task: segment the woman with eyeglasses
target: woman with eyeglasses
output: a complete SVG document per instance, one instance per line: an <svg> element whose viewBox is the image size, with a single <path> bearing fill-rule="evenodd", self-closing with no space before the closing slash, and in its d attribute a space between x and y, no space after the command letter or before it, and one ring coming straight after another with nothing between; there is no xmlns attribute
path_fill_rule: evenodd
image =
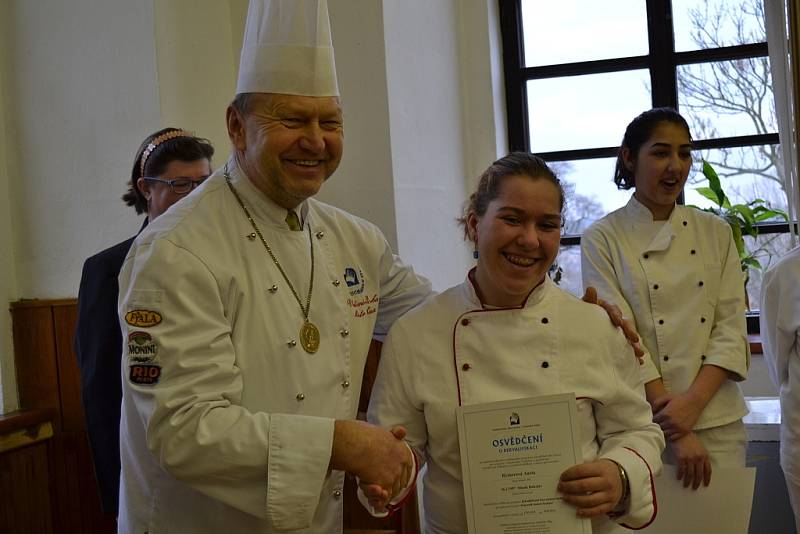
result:
<svg viewBox="0 0 800 534"><path fill-rule="evenodd" d="M122 198L127 204L136 207L137 214L146 211L150 222L199 185L211 174L211 160L214 150L207 140L195 137L191 133L175 128L165 128L149 136L141 145L133 168L128 192Z"/></svg>
<svg viewBox="0 0 800 534"><path fill-rule="evenodd" d="M75 350L80 368L82 397L97 482L103 511L112 516L117 515L120 469L119 446L119 427L121 394L120 373L122 342L117 313L118 283L117 278L134 236L87 259L83 268L78 301L78 318L75 336ZM177 128L165 128L153 133L146 138L137 151L126 193L122 197L126 204L135 208L137 214L147 214L143 227L163 213L173 204L185 196L209 176L214 149L209 141ZM142 338L131 342L147 341Z"/></svg>

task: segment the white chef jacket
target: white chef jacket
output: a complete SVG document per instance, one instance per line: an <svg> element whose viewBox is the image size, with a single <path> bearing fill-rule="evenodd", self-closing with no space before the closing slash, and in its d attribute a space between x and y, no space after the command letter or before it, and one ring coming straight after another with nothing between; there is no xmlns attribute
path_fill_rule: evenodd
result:
<svg viewBox="0 0 800 534"><path fill-rule="evenodd" d="M749 367L750 353L746 335L743 275L729 225L719 217L688 206L676 205L667 221L653 221L651 212L632 196L627 205L605 216L587 229L581 239L583 286L595 286L600 297L618 305L626 317L633 318L644 347L649 353L643 369L645 383L661 377L668 392L683 393L691 386L702 365L712 364L732 372L740 380L745 380ZM734 381L726 380L703 411L694 428L698 430L720 426L740 419L748 412L740 389Z"/></svg>
<svg viewBox="0 0 800 534"><path fill-rule="evenodd" d="M285 223L286 210L269 201L231 161L231 180L304 303L309 284L311 244L314 248L314 280L309 319L320 329L320 351L310 355L301 346L299 334L303 319L300 307L219 172L151 224L137 239L120 272L120 318L124 340L135 339L124 346L121 439L122 481L119 525L120 533L268 533L276 532L341 533L343 472L328 472L335 419L355 418L368 346L374 333L384 334L396 318L431 294L430 284L399 261L378 229L366 221L309 198L302 206L304 232L292 232ZM156 378L152 383L143 383L141 366Z"/></svg>
<svg viewBox="0 0 800 534"><path fill-rule="evenodd" d="M781 405L781 464L787 476L794 484L797 502L800 506L800 348L798 341L800 334L800 246L793 249L763 275L760 314L761 326L760 330L763 350L771 378L780 391ZM800 514L795 515L800 519Z"/></svg>
<svg viewBox="0 0 800 534"><path fill-rule="evenodd" d="M463 533L467 531L455 410L457 406L574 391L577 398L582 453L585 461L608 457L624 467L629 477L631 490L629 514L617 520L639 528L655 518L654 476L660 472L664 439L659 427L652 422L650 408L644 397L643 386L635 357L621 332L613 327L603 309L583 302L558 288L548 278L531 293L523 308L484 310L469 279L437 296L397 321L386 339L367 418L382 427L405 426L409 443L428 466L424 479L424 506L428 533ZM615 531L615 524L605 516L592 520L595 534Z"/></svg>

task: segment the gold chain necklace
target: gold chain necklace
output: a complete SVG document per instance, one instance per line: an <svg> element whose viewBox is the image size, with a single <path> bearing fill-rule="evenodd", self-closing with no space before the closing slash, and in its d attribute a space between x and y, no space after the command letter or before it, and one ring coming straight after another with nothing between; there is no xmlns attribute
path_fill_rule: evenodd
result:
<svg viewBox="0 0 800 534"><path fill-rule="evenodd" d="M310 224L308 230L311 255L311 272L308 292L304 306L298 294L271 248L266 241L256 223L246 207L243 201L232 184L226 167L223 172L226 182L245 214L253 229L281 274L299 305L304 319L299 335L301 344L305 351L309 353L316 353L320 344L320 331L309 319L310 307L312 295L314 278L314 250Z"/></svg>

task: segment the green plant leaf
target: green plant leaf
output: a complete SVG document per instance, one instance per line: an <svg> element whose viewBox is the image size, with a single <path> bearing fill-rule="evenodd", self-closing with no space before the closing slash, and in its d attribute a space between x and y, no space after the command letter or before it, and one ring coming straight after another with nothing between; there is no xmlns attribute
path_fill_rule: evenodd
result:
<svg viewBox="0 0 800 534"><path fill-rule="evenodd" d="M710 189L716 194L717 198L716 203L723 207L727 199L725 194L722 189L718 175L711 165L705 160L703 160L703 164L702 171L707 180L708 180Z"/></svg>
<svg viewBox="0 0 800 534"><path fill-rule="evenodd" d="M770 219L776 218L780 218L788 222L789 218L787 213L785 211L778 209L771 209L763 208L757 211L755 218L756 221L764 221Z"/></svg>
<svg viewBox="0 0 800 534"><path fill-rule="evenodd" d="M758 270L762 270L763 268L759 261L755 258L751 256L746 257L741 260L742 265L748 267L753 268Z"/></svg>
<svg viewBox="0 0 800 534"><path fill-rule="evenodd" d="M745 250L744 241L742 235L742 231L738 224L730 224L732 230L734 242L740 259L744 259L747 255Z"/></svg>
<svg viewBox="0 0 800 534"><path fill-rule="evenodd" d="M719 197L715 191L708 187L698 187L694 189L701 195L707 199L713 202L718 206L721 206L722 204L719 199Z"/></svg>
<svg viewBox="0 0 800 534"><path fill-rule="evenodd" d="M731 210L736 212L740 214L746 223L747 226L750 227L755 224L756 221L753 209L745 205L738 204L731 207Z"/></svg>

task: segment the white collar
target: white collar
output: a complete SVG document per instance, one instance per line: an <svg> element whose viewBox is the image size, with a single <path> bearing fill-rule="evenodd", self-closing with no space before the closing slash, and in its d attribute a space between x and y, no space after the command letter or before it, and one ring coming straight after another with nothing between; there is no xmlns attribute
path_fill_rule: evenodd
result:
<svg viewBox="0 0 800 534"><path fill-rule="evenodd" d="M290 231L287 226L286 221L288 210L277 204L254 185L237 164L235 158L231 156L225 166L230 177L230 181L244 201L247 208L252 212L254 217L264 221L276 228L281 228ZM307 198L295 210L302 226L307 221L309 210L309 202Z"/></svg>

